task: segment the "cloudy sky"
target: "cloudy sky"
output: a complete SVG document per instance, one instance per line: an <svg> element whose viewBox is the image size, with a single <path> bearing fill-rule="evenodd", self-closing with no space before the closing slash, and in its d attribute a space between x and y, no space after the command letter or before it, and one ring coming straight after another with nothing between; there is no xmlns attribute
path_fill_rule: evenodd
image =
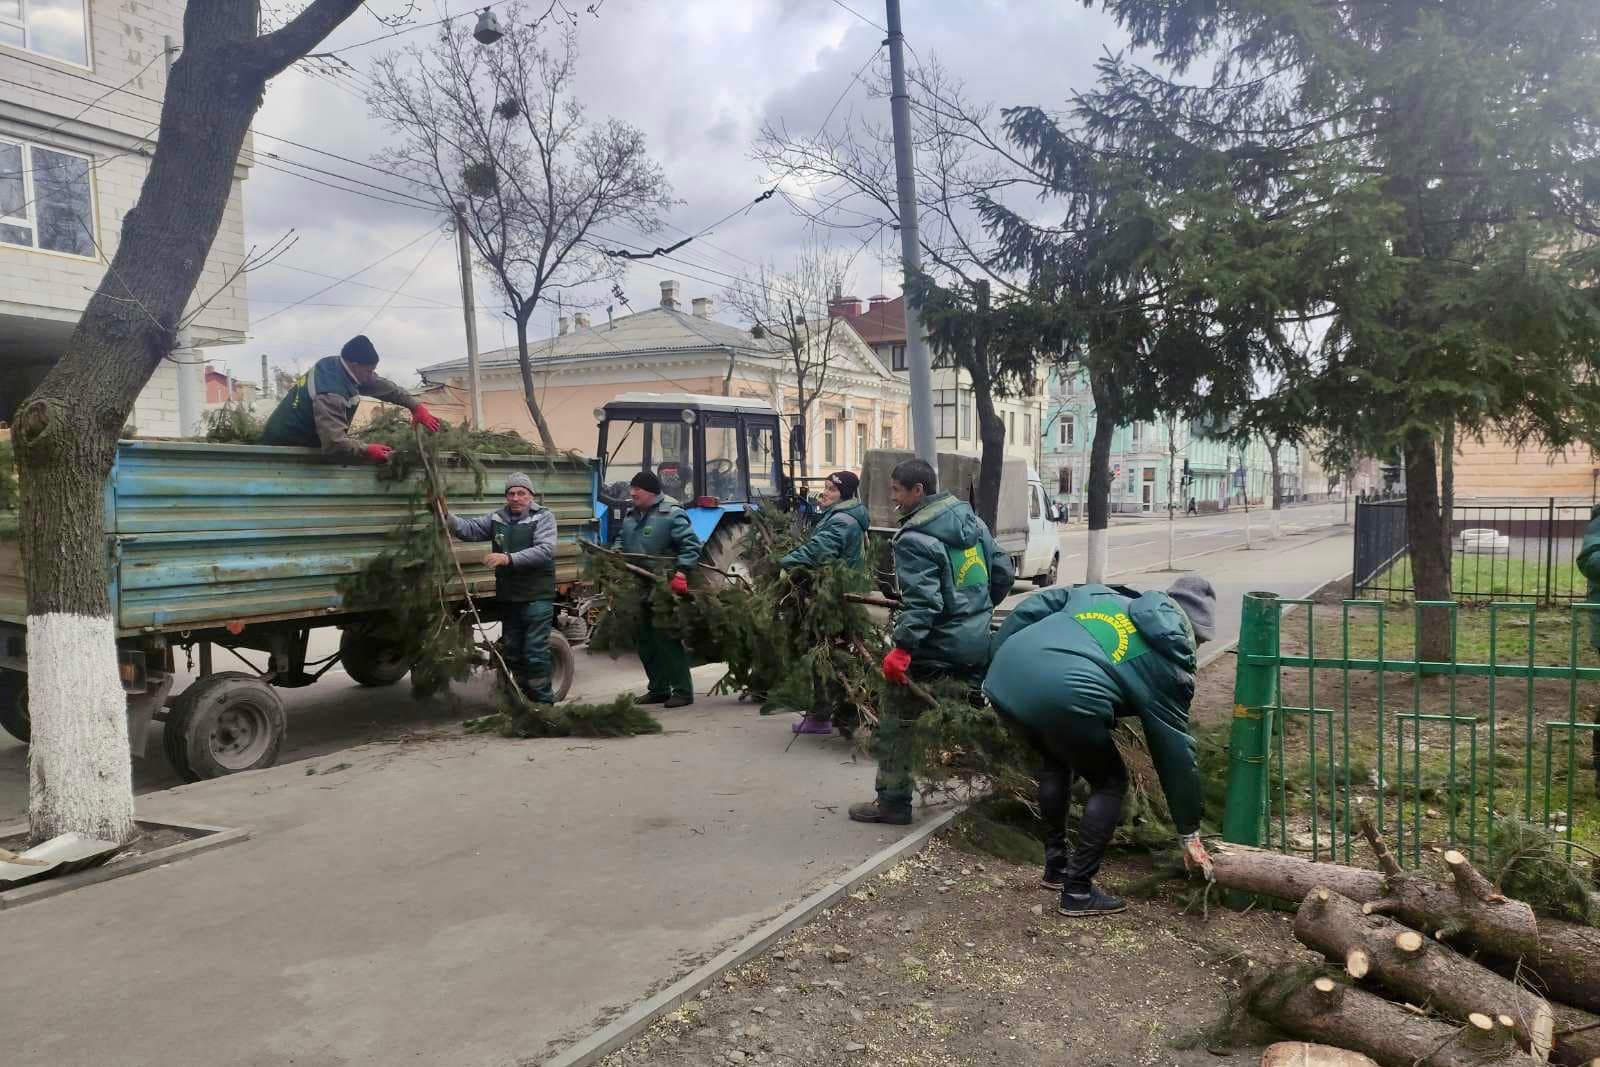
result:
<svg viewBox="0 0 1600 1067"><path fill-rule="evenodd" d="M635 245L668 244L721 218L762 191L765 172L751 157L751 143L764 121L782 121L792 130L814 132L848 85L850 90L829 121L831 129L867 116L887 120L888 101L873 98L852 77L881 46L883 4L869 0L603 0L595 17L581 12L590 0L567 1L579 15L578 93L593 118L618 117L642 129L681 202L666 217L673 228L652 239L618 233ZM359 196L258 166L246 184L247 241L264 248L292 229L297 240L290 252L249 276L251 339L235 349L211 352L241 377L256 378L263 353L276 365L304 367L359 331L374 337L390 377L414 385L415 368L465 352L454 239L428 211L374 199L385 194L362 185ZM1060 106L1073 88L1086 86L1101 50L1121 48L1122 36L1106 17L1071 0L904 0L905 36L919 58L941 62L979 102ZM361 81L384 51L431 38L431 30L421 30L342 52L358 74L338 80L296 68L271 84L256 129L305 147L261 136L255 149L384 188L417 193L404 180L309 151L317 148L366 163L384 149L389 133L367 113ZM632 266L621 284L634 310L655 305L664 278L678 278L683 299L713 295L757 261L787 266L807 236L807 223L775 198L724 224L677 255L689 263ZM898 292L897 235L887 230L856 259L856 293ZM487 277L478 272L479 342L485 351L516 342ZM393 32L363 8L323 48L342 49ZM468 5L416 0L412 25L469 10ZM407 11L407 0L370 0L371 11L392 16ZM532 334L553 333L554 307L536 312ZM332 283L369 265L353 282Z"/></svg>

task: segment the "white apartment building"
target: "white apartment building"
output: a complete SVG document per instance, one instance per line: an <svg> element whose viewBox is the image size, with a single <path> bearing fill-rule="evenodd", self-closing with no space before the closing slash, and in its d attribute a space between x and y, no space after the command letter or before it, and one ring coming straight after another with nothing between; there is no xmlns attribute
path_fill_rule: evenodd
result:
<svg viewBox="0 0 1600 1067"><path fill-rule="evenodd" d="M63 351L119 240L123 219L138 197L159 129L160 103L165 91L168 42L181 49L184 0L0 0L0 421L7 421ZM190 328L190 340L197 349L243 342L247 321L244 275L228 280L245 255L241 183L248 171L241 165L223 222L190 306L211 300ZM140 436L178 436L178 375L191 374L198 397L204 398L202 353L189 352L161 365L137 403L131 421Z"/></svg>

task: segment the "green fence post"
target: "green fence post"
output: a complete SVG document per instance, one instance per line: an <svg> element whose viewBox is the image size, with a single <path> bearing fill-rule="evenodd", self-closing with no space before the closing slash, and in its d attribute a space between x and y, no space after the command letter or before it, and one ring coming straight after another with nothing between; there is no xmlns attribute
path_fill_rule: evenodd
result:
<svg viewBox="0 0 1600 1067"><path fill-rule="evenodd" d="M1269 804L1268 751L1271 730L1270 709L1275 702L1279 648L1280 610L1275 593L1247 593L1243 601L1228 768L1222 827L1224 841L1254 846L1262 845Z"/></svg>

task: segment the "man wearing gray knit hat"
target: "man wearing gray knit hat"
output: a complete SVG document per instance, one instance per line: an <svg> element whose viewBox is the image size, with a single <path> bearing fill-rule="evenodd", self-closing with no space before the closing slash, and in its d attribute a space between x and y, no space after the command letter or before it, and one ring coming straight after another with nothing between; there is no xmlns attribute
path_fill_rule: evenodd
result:
<svg viewBox="0 0 1600 1067"><path fill-rule="evenodd" d="M1048 826L1044 888L1060 892L1060 914L1082 917L1121 912L1126 904L1092 884L1121 816L1129 774L1110 734L1119 718L1138 718L1187 861L1210 876L1211 862L1199 835L1203 794L1188 716L1194 693L1197 644L1215 635L1215 592L1203 577L1183 576L1164 594L1094 584L1046 589L1022 601L992 638L990 666L983 688L995 712L1035 748L1043 765L1038 775L1041 816ZM1067 801L1075 778L1082 777L1090 787L1075 847L1066 846Z"/></svg>
<svg viewBox="0 0 1600 1067"><path fill-rule="evenodd" d="M495 574L495 611L501 619L503 656L517 686L535 703L554 703L551 662L548 644L556 595L555 562L557 527L554 515L535 501L531 479L520 471L507 476L505 484L505 507L479 519L448 515L451 534L463 541L490 541L491 549L482 560Z"/></svg>

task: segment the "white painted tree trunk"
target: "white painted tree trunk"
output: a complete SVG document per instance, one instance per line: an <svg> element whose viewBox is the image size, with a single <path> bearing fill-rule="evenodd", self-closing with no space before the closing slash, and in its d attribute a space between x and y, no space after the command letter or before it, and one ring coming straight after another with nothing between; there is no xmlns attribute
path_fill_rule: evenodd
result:
<svg viewBox="0 0 1600 1067"><path fill-rule="evenodd" d="M1270 512L1269 527L1269 539L1276 540L1279 536L1279 523L1280 513L1278 509L1274 509Z"/></svg>
<svg viewBox="0 0 1600 1067"><path fill-rule="evenodd" d="M1175 568L1175 522L1173 513L1169 510L1169 520L1167 524L1167 564L1169 572Z"/></svg>
<svg viewBox="0 0 1600 1067"><path fill-rule="evenodd" d="M1086 570L1086 583L1103 583L1106 579L1106 572L1108 556L1108 529L1088 531Z"/></svg>
<svg viewBox="0 0 1600 1067"><path fill-rule="evenodd" d="M135 831L126 702L117 665L115 624L111 618L48 612L28 618L28 694L31 729L29 757L31 837L38 842L71 830L122 843Z"/></svg>
<svg viewBox="0 0 1600 1067"><path fill-rule="evenodd" d="M1245 536L1244 542L1244 546L1248 551L1252 546L1252 532L1251 515L1247 503L1245 511L1245 528L1244 532Z"/></svg>

